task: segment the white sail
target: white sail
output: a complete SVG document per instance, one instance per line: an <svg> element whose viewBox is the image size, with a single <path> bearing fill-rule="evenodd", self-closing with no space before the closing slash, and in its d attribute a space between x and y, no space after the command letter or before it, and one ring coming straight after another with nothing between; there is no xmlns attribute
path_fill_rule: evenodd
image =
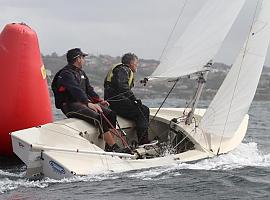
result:
<svg viewBox="0 0 270 200"><path fill-rule="evenodd" d="M255 94L265 59L270 39L270 16L269 12L270 8L270 0L264 0L261 7L261 11L251 30L249 37L236 60L231 69L203 117L201 121L201 127L206 133L218 135L225 137L229 137L233 135L238 128L244 116L247 112Z"/></svg>
<svg viewBox="0 0 270 200"><path fill-rule="evenodd" d="M150 77L151 78L159 77L160 78L166 78L179 77L201 71L205 64L215 56L232 25L244 4L245 0L208 0L190 24L182 35L172 47L165 54L161 60L160 64Z"/></svg>

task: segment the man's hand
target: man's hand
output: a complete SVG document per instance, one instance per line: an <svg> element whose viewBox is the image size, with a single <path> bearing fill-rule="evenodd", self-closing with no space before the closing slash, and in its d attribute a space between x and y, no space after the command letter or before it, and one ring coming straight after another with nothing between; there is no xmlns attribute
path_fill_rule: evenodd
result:
<svg viewBox="0 0 270 200"><path fill-rule="evenodd" d="M103 111L99 105L97 104L93 104L95 105L98 112L100 113L104 112Z"/></svg>
<svg viewBox="0 0 270 200"><path fill-rule="evenodd" d="M110 105L109 102L108 102L104 100L99 103L104 106L109 106Z"/></svg>
<svg viewBox="0 0 270 200"><path fill-rule="evenodd" d="M101 113L103 112L101 108L98 104L88 103L87 105L88 107L96 112Z"/></svg>

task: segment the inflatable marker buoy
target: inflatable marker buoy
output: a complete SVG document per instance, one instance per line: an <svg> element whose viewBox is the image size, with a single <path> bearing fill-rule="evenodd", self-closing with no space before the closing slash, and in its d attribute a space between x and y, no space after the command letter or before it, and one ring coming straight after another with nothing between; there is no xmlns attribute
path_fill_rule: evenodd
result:
<svg viewBox="0 0 270 200"><path fill-rule="evenodd" d="M46 78L46 72L42 60L36 33L31 28L24 24L11 23L5 26L5 27L0 34L0 96L1 94L0 103L0 155L12 155L12 149L10 132L44 124L52 121L52 114L49 93Z"/></svg>

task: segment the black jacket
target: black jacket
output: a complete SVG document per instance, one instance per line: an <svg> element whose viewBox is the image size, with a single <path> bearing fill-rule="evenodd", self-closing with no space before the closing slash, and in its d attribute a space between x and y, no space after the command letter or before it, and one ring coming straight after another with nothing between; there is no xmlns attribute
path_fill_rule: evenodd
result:
<svg viewBox="0 0 270 200"><path fill-rule="evenodd" d="M84 71L78 68L73 65L68 64L58 72L56 74L53 80L52 84L52 88L55 98L55 104L57 108L62 108L63 103L81 102L86 104L89 102L96 103L101 101L101 100L98 95L90 84L87 76Z"/></svg>
<svg viewBox="0 0 270 200"><path fill-rule="evenodd" d="M128 66L123 64L120 64L114 68L112 72L113 74L111 81L112 82L108 82L106 76L104 83L104 96L109 102L112 98L113 100L120 99L124 99L133 101L137 100L134 94L131 90L134 85L134 78L129 86L129 79L131 75L131 70Z"/></svg>

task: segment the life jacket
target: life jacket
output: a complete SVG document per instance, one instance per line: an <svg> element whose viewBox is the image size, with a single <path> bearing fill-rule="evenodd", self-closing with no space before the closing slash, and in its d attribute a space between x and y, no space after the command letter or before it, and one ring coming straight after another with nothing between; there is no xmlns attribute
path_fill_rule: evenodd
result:
<svg viewBox="0 0 270 200"><path fill-rule="evenodd" d="M112 67L108 73L106 77L105 82L110 83L112 82L113 74L113 70L117 67L123 66L123 64L122 63L118 63L118 64L112 66ZM128 70L131 72L127 72L129 75L128 79L128 83L129 87L133 86L131 85L134 84L134 72L133 74L132 70Z"/></svg>
<svg viewBox="0 0 270 200"><path fill-rule="evenodd" d="M60 70L55 74L55 75L52 82L51 87L52 90L54 94L55 100L55 104L56 108L61 109L62 105L65 100L64 90L66 90L60 86L60 88L57 83L58 82L58 78L60 74L64 69L64 68Z"/></svg>
<svg viewBox="0 0 270 200"><path fill-rule="evenodd" d="M66 70L72 73L76 79L77 75L73 70L71 70L69 65L67 65L56 73L53 79L51 86L52 90L54 94L55 100L55 104L56 108L61 109L64 102L68 102L70 101L70 97L64 92L66 92L66 88L63 86L58 84L58 80L59 76L60 75L62 71ZM85 81L84 81L80 83L80 87L84 90L85 90ZM84 75L83 73L84 77L86 77L85 73Z"/></svg>

